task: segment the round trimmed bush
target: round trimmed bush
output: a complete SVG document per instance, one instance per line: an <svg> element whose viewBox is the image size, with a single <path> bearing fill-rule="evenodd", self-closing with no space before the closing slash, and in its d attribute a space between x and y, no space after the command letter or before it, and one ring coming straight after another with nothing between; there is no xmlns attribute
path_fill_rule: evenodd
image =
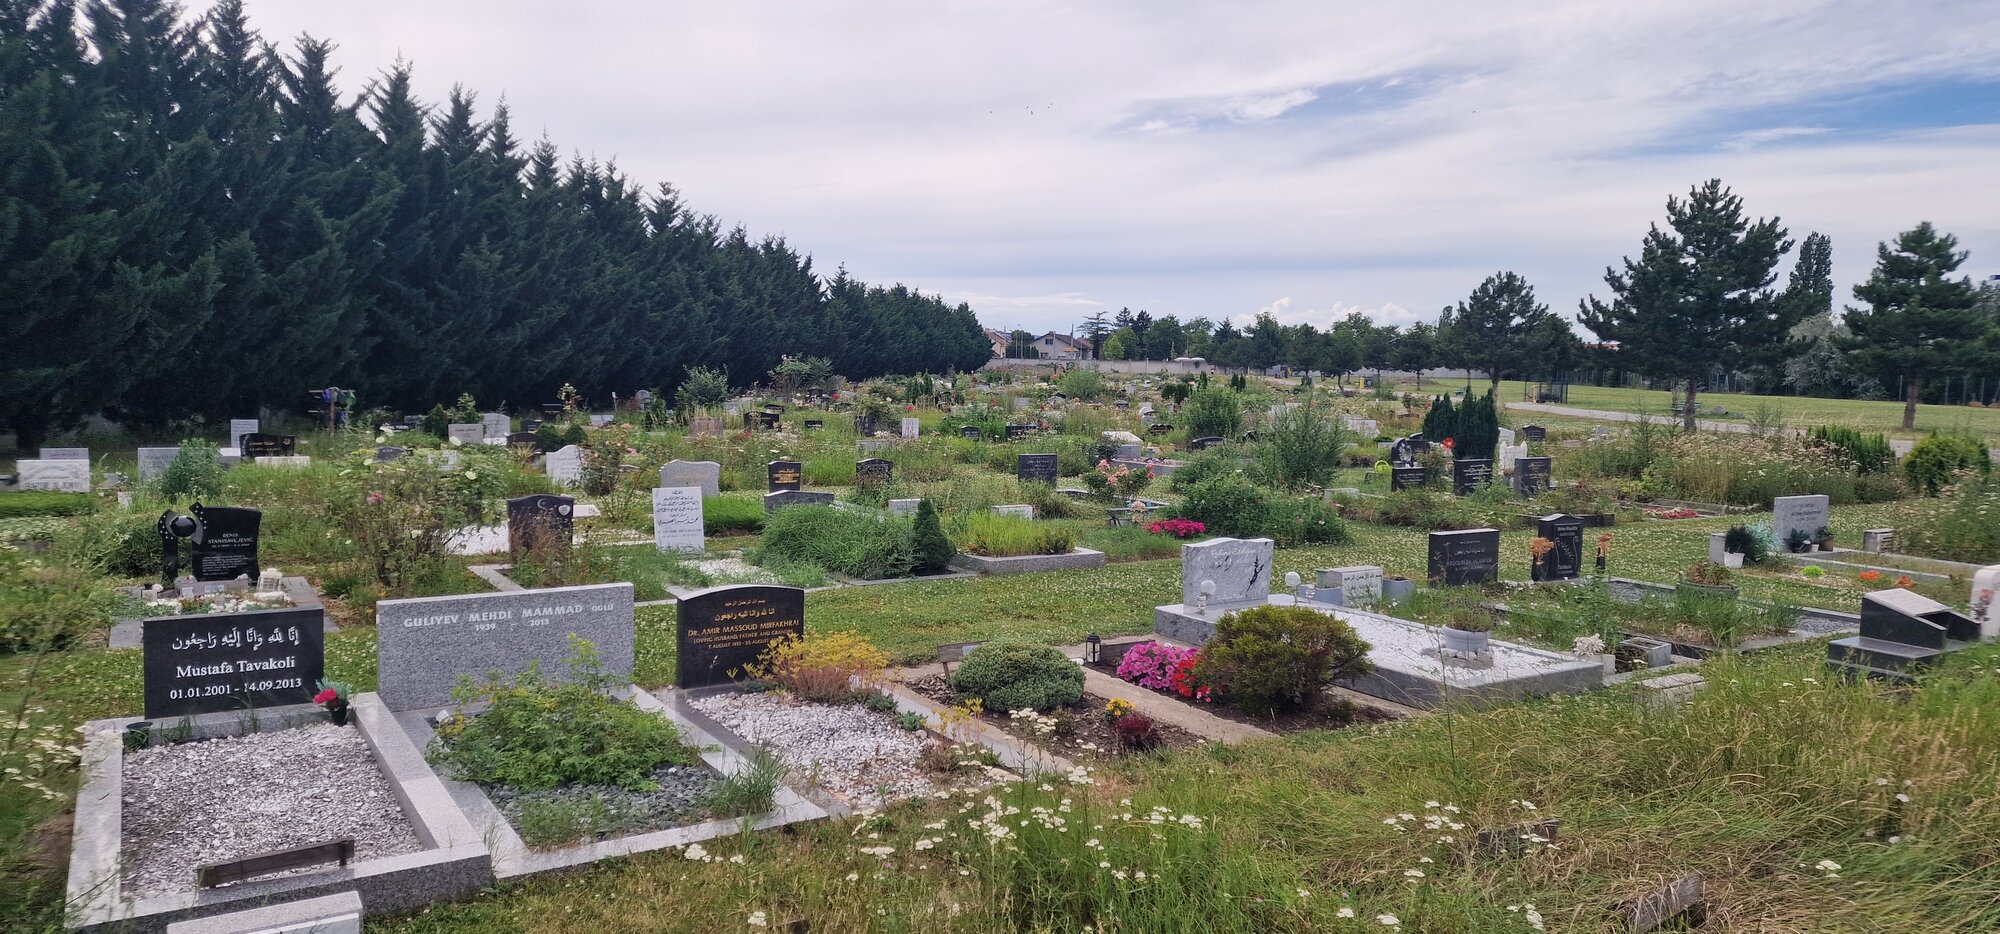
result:
<svg viewBox="0 0 2000 934"><path fill-rule="evenodd" d="M1337 678L1367 673L1374 668L1366 656L1371 646L1348 624L1332 616L1303 607L1271 605L1233 612L1218 620L1215 634L1196 656L1194 675L1198 683L1222 688L1222 695L1250 712L1262 714L1312 707L1320 698L1322 690Z"/></svg>
<svg viewBox="0 0 2000 934"><path fill-rule="evenodd" d="M1084 675L1080 667L1053 646L1025 643L995 643L983 646L967 654L952 678L953 689L959 694L980 698L988 711L1010 711L1029 708L1041 711L1068 706L1082 700Z"/></svg>
<svg viewBox="0 0 2000 934"><path fill-rule="evenodd" d="M1950 435L1934 435L1916 443L1904 461L1904 469L1910 484L1928 496L1936 496L1942 488L1953 482L1956 474L1965 470L1983 476L1990 472L1991 466L1985 444L1970 438Z"/></svg>

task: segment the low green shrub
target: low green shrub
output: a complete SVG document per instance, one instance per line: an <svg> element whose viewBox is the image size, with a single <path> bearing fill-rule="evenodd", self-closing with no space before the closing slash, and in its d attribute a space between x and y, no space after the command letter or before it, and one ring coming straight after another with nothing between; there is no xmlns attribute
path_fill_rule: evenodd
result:
<svg viewBox="0 0 2000 934"><path fill-rule="evenodd" d="M37 516L72 516L89 514L97 510L98 498L94 494L38 490L26 490L0 496L0 518L32 517Z"/></svg>
<svg viewBox="0 0 2000 934"><path fill-rule="evenodd" d="M782 508L767 518L761 542L751 556L756 563L769 567L774 563L811 564L837 574L864 579L879 579L908 576L914 564L909 520L862 511L841 509L825 506L799 505Z"/></svg>
<svg viewBox="0 0 2000 934"><path fill-rule="evenodd" d="M1075 534L1068 529L1011 515L985 513L968 516L963 522L958 540L965 553L989 557L1008 557L1067 554L1074 548Z"/></svg>
<svg viewBox="0 0 2000 934"><path fill-rule="evenodd" d="M761 499L753 494L726 493L721 495L704 497L703 504L704 531L709 535L754 534L763 530L766 519L766 513Z"/></svg>
<svg viewBox="0 0 2000 934"><path fill-rule="evenodd" d="M1891 471L1897 459L1884 434L1865 434L1856 429L1844 426L1822 425L1811 430L1809 437L1812 442L1836 452L1863 475Z"/></svg>
<svg viewBox="0 0 2000 934"><path fill-rule="evenodd" d="M40 560L0 547L0 604L0 653L57 651L74 646L85 634L107 629L120 598L100 579L77 567Z"/></svg>
<svg viewBox="0 0 2000 934"><path fill-rule="evenodd" d="M1986 563L2000 561L2000 523L1992 519L2000 513L2000 478L1975 475L1943 490L1938 497L1912 502L1902 509L1896 519L1898 550L1910 554L1947 560Z"/></svg>
<svg viewBox="0 0 2000 934"><path fill-rule="evenodd" d="M967 654L952 678L953 689L959 694L979 698L988 711L1010 711L1024 709L1043 711L1075 704L1082 699L1084 678L1082 670L1058 649L1045 645L1015 642L1000 642L984 645Z"/></svg>
<svg viewBox="0 0 2000 934"><path fill-rule="evenodd" d="M1911 487L1927 496L1936 496L1962 472L1973 473L1983 477L1991 472L1990 458L1983 442L1967 437L1935 434L1918 442L1904 461L1904 471Z"/></svg>
<svg viewBox="0 0 2000 934"><path fill-rule="evenodd" d="M72 518L57 529L50 546L50 556L60 563L115 577L156 577L161 569L161 545L157 527L158 516L127 512L103 512Z"/></svg>
<svg viewBox="0 0 2000 934"><path fill-rule="evenodd" d="M175 459L154 482L161 496L173 501L191 501L220 495L225 487L225 470L216 447L203 440L195 439L181 442L179 452Z"/></svg>
<svg viewBox="0 0 2000 934"><path fill-rule="evenodd" d="M1370 646L1348 624L1334 617L1302 607L1265 606L1229 613L1217 621L1215 635L1197 654L1193 672L1196 683L1221 689L1221 695L1252 713L1266 714L1311 707L1321 699L1324 688L1338 678L1364 674L1374 669L1367 657Z"/></svg>
<svg viewBox="0 0 2000 934"><path fill-rule="evenodd" d="M508 681L493 676L477 687L467 678L454 693L460 704L486 703L486 711L474 717L458 716L441 723L427 755L453 778L532 791L567 785L611 785L633 791L657 788L650 775L663 764L693 765L698 754L683 743L673 722L611 696L612 681L602 673L594 647L573 635L569 681L557 681L541 674L537 665Z"/></svg>
<svg viewBox="0 0 2000 934"><path fill-rule="evenodd" d="M1234 448L1212 448L1195 454L1189 458L1166 479L1170 490L1179 493L1183 493L1205 482L1238 472L1243 468L1239 454L1231 453Z"/></svg>

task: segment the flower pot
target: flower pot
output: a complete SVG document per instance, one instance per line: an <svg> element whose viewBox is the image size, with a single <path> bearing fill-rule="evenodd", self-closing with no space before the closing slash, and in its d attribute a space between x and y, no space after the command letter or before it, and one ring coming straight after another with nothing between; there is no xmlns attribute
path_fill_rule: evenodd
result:
<svg viewBox="0 0 2000 934"><path fill-rule="evenodd" d="M1473 632L1461 630L1446 625L1442 629L1444 636L1446 650L1461 655L1474 656L1482 654L1486 651L1491 634L1485 631Z"/></svg>
<svg viewBox="0 0 2000 934"><path fill-rule="evenodd" d="M1382 577L1381 598L1386 605L1397 605L1403 602L1413 595L1415 587L1415 580L1399 575Z"/></svg>
<svg viewBox="0 0 2000 934"><path fill-rule="evenodd" d="M330 720L335 726L344 726L348 723L350 712L349 704L335 704L327 708Z"/></svg>

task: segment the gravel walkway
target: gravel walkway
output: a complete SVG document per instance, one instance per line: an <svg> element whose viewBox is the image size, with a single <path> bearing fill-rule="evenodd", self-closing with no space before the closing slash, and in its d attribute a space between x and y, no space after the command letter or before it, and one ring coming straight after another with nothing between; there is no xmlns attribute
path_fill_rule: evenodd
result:
<svg viewBox="0 0 2000 934"><path fill-rule="evenodd" d="M193 889L198 865L353 837L358 860L406 854L422 849L357 729L321 725L154 748L124 757L123 848L126 892L142 896Z"/></svg>
<svg viewBox="0 0 2000 934"><path fill-rule="evenodd" d="M855 807L877 808L887 801L931 794L935 788L916 763L928 740L927 733L903 730L890 716L855 705L832 705L792 701L776 692L721 694L691 702L695 708L750 742L766 746L800 779L814 782Z"/></svg>

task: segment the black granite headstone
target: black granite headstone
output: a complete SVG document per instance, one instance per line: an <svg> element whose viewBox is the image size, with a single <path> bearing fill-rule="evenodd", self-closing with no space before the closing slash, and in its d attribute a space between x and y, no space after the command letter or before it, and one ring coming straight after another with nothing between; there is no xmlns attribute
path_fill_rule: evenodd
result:
<svg viewBox="0 0 2000 934"><path fill-rule="evenodd" d="M1475 529L1471 530L1431 532L1428 537L1428 576L1431 586L1454 586L1482 583L1499 578L1499 556L1500 534L1497 529Z"/></svg>
<svg viewBox="0 0 2000 934"><path fill-rule="evenodd" d="M1197 451L1205 450L1223 443L1223 439L1218 436L1209 436L1200 438L1192 439L1188 442L1188 449Z"/></svg>
<svg viewBox="0 0 2000 934"><path fill-rule="evenodd" d="M1147 431L1149 435L1165 435L1170 433L1174 430L1174 426L1170 424L1161 422L1157 422L1147 426Z"/></svg>
<svg viewBox="0 0 2000 934"><path fill-rule="evenodd" d="M1454 494L1462 496L1470 494L1490 483L1493 475L1493 461L1489 459L1461 458L1453 461Z"/></svg>
<svg viewBox="0 0 2000 934"><path fill-rule="evenodd" d="M880 458L870 458L856 462L856 485L861 488L868 489L878 488L892 482L894 463L888 460Z"/></svg>
<svg viewBox="0 0 2000 934"><path fill-rule="evenodd" d="M968 425L962 426L960 430L962 438L972 440L980 440L982 436L981 429L977 426Z"/></svg>
<svg viewBox="0 0 2000 934"><path fill-rule="evenodd" d="M1554 546L1539 563L1531 565L1531 578L1536 582L1575 579L1581 575L1584 543L1584 521L1581 517L1564 514L1554 514L1537 519L1537 536L1552 542Z"/></svg>
<svg viewBox="0 0 2000 934"><path fill-rule="evenodd" d="M722 684L744 676L743 668L755 662L771 643L788 636L799 637L803 634L805 591L797 587L743 585L712 588L683 597L677 602L677 685L685 690Z"/></svg>
<svg viewBox="0 0 2000 934"><path fill-rule="evenodd" d="M296 451L296 436L261 433L249 433L242 436L241 456L254 459L262 457L293 456Z"/></svg>
<svg viewBox="0 0 2000 934"><path fill-rule="evenodd" d="M1059 480L1059 455L1051 454L1017 454L1017 481L1025 483L1032 482L1054 486Z"/></svg>
<svg viewBox="0 0 2000 934"><path fill-rule="evenodd" d="M387 463L396 461L407 455L407 449L399 446L380 446L376 448L374 460L380 463Z"/></svg>
<svg viewBox="0 0 2000 934"><path fill-rule="evenodd" d="M1422 466L1397 466L1391 468L1390 474L1391 486L1392 491L1420 488L1426 482L1428 470Z"/></svg>
<svg viewBox="0 0 2000 934"><path fill-rule="evenodd" d="M1413 464L1418 455L1429 452L1430 442L1419 433L1394 441L1391 446L1391 463L1402 464Z"/></svg>
<svg viewBox="0 0 2000 934"><path fill-rule="evenodd" d="M258 559L259 528L262 514L259 510L235 507L207 507L197 502L190 507L197 525L193 537L193 572L197 581L229 581L243 574L254 580L261 574Z"/></svg>
<svg viewBox="0 0 2000 934"><path fill-rule="evenodd" d="M1535 425L1525 425L1520 430L1521 434L1524 439L1531 442L1542 442L1546 440L1547 432L1546 427Z"/></svg>
<svg viewBox="0 0 2000 934"><path fill-rule="evenodd" d="M808 419L803 422L803 426L805 430L819 430L824 428L824 420Z"/></svg>
<svg viewBox="0 0 2000 934"><path fill-rule="evenodd" d="M1008 440L1013 440L1025 435L1034 429L1033 425L1013 424L1009 424L1004 427L1005 438Z"/></svg>
<svg viewBox="0 0 2000 934"><path fill-rule="evenodd" d="M539 434L529 431L509 433L505 438L505 444L509 447L524 447L539 449L540 445L540 438Z"/></svg>
<svg viewBox="0 0 2000 934"><path fill-rule="evenodd" d="M767 469L768 492L797 491L802 490L802 463L797 461L781 461L768 462Z"/></svg>
<svg viewBox="0 0 2000 934"><path fill-rule="evenodd" d="M508 528L510 553L517 562L525 554L564 550L570 544L574 529L574 497L550 494L537 494L508 500Z"/></svg>
<svg viewBox="0 0 2000 934"><path fill-rule="evenodd" d="M1525 496L1537 496L1549 490L1552 473L1552 458L1544 456L1516 458L1514 465L1513 485L1517 492Z"/></svg>
<svg viewBox="0 0 2000 934"><path fill-rule="evenodd" d="M197 527L196 521L191 517L179 515L168 509L162 513L157 523L156 528L162 544L162 561L161 578L163 587L173 588L182 566L180 540L192 537Z"/></svg>
<svg viewBox="0 0 2000 934"><path fill-rule="evenodd" d="M310 703L323 673L324 610L314 607L279 610L170 616L145 620L142 633L145 716L153 720L205 713Z"/></svg>
<svg viewBox="0 0 2000 934"><path fill-rule="evenodd" d="M877 431L877 421L873 416L856 415L854 419L856 434L861 437L870 437Z"/></svg>
<svg viewBox="0 0 2000 934"><path fill-rule="evenodd" d="M800 505L810 505L833 506L836 500L835 495L829 492L809 492L787 490L767 493L763 498L763 504L767 515L787 506Z"/></svg>
<svg viewBox="0 0 2000 934"><path fill-rule="evenodd" d="M761 428L765 430L774 430L780 427L781 421L781 414L776 412L766 411L758 414Z"/></svg>

